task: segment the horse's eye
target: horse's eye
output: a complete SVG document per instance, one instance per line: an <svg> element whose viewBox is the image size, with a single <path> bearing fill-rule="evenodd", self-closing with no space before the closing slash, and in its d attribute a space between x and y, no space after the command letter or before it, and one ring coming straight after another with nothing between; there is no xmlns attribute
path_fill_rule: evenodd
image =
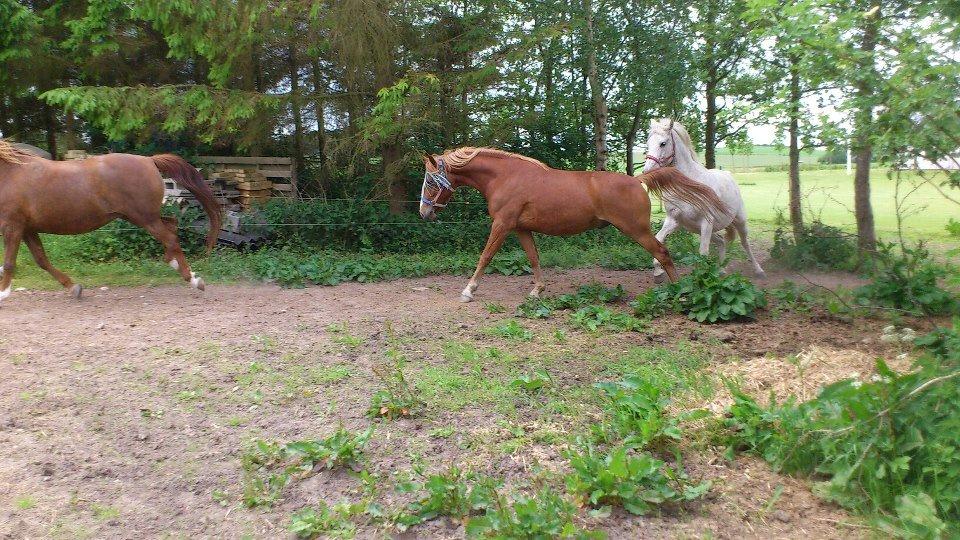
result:
<svg viewBox="0 0 960 540"><path fill-rule="evenodd" d="M661 147L665 147L666 145L666 141L662 141L659 146Z"/></svg>

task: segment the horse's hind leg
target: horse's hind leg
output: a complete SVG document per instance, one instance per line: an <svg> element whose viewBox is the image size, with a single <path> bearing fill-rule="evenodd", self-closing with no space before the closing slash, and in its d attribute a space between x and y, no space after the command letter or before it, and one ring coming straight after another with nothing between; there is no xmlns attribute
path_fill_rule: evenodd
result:
<svg viewBox="0 0 960 540"><path fill-rule="evenodd" d="M749 261L753 264L755 275L761 278L766 277L766 275L755 256L753 252L747 237L747 224L746 220L738 217L734 222L736 229L739 234L742 245Z"/></svg>
<svg viewBox="0 0 960 540"><path fill-rule="evenodd" d="M672 217L668 214L664 221L660 230L656 236L656 240L662 244L665 242L666 237L676 231L679 227L679 223ZM655 259L653 264L654 268L654 281L657 283L663 282L664 270L659 260Z"/></svg>
<svg viewBox="0 0 960 540"><path fill-rule="evenodd" d="M648 225L634 222L627 222L625 223L614 223L615 226L625 234L629 236L642 245L660 264L671 281L677 281L678 275L669 252L666 248L652 233Z"/></svg>
<svg viewBox="0 0 960 540"><path fill-rule="evenodd" d="M46 254L39 236L37 233L29 233L24 236L24 240L28 247L35 261L40 268L46 271L52 276L59 281L64 288L68 290L75 298L79 299L82 294L82 286L73 283L69 276L52 266Z"/></svg>
<svg viewBox="0 0 960 540"><path fill-rule="evenodd" d="M532 233L528 231L517 231L517 235L520 243L524 249L530 262L534 277L534 288L530 293L530 297L538 297L545 288L542 271L540 266L538 253Z"/></svg>
<svg viewBox="0 0 960 540"><path fill-rule="evenodd" d="M21 229L14 227L6 227L3 229L4 247L4 260L0 275L0 300L7 298L11 293L11 283L15 269L16 261L23 233Z"/></svg>
<svg viewBox="0 0 960 540"><path fill-rule="evenodd" d="M192 272L178 241L176 230L176 220L158 218L142 225L148 232L164 246L165 250L164 259L169 265L180 273L181 277L195 288L202 291L206 288L203 279Z"/></svg>

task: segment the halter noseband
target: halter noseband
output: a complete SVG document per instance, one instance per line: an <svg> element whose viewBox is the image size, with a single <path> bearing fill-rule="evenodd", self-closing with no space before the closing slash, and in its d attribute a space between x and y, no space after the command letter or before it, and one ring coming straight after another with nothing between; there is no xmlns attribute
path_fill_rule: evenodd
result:
<svg viewBox="0 0 960 540"><path fill-rule="evenodd" d="M426 171L425 180L425 185L430 185L438 190L433 200L428 199L421 193L421 203L431 207L442 208L447 204L441 204L437 202L442 194L444 190L453 191L452 185L447 177L445 164L442 158L437 158L438 168L437 172Z"/></svg>
<svg viewBox="0 0 960 540"><path fill-rule="evenodd" d="M668 129L670 136L672 152L667 158L659 158L651 154L646 154L645 159L654 161L658 166L663 167L672 165L675 163L676 153L676 147L673 128L674 123L671 119Z"/></svg>

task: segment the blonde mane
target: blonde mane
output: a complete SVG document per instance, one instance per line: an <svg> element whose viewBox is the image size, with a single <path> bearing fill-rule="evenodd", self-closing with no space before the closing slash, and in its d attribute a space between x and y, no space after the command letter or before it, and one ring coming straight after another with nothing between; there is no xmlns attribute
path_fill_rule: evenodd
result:
<svg viewBox="0 0 960 540"><path fill-rule="evenodd" d="M673 121L673 130L674 132L688 151L691 158L695 163L701 163L695 150L688 132L679 122ZM650 120L650 132L658 132L668 136L671 123L671 119L667 118L662 118L658 120Z"/></svg>
<svg viewBox="0 0 960 540"><path fill-rule="evenodd" d="M0 161L18 165L23 163L22 158L25 154L12 145L11 143L3 139L0 139Z"/></svg>
<svg viewBox="0 0 960 540"><path fill-rule="evenodd" d="M478 155L482 154L501 157L508 157L523 160L534 164L546 170L551 170L548 166L542 162L533 158L493 148L485 147L463 147L444 153L443 158L449 167L453 169L464 167Z"/></svg>

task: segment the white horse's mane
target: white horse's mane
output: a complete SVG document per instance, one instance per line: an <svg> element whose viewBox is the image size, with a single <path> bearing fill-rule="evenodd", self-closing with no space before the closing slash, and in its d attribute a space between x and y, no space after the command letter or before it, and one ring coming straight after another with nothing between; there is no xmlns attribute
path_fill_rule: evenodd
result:
<svg viewBox="0 0 960 540"><path fill-rule="evenodd" d="M650 133L657 132L669 136L669 130L672 122L673 130L677 137L689 153L692 160L697 163L701 163L694 148L689 134L682 124L668 118L652 119L650 125Z"/></svg>

